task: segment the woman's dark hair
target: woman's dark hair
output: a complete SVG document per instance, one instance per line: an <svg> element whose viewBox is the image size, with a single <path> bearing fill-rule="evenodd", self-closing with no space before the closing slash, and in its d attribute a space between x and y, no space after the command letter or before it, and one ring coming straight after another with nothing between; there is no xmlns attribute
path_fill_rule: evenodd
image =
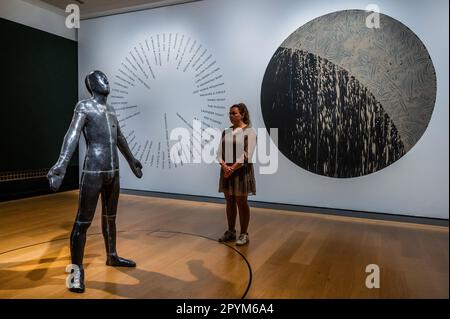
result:
<svg viewBox="0 0 450 319"><path fill-rule="evenodd" d="M250 117L249 112L246 105L243 103L237 103L239 104L235 104L230 107L230 112L233 107L239 108L238 109L240 113L242 117L243 115L243 122L249 126L251 125Z"/></svg>

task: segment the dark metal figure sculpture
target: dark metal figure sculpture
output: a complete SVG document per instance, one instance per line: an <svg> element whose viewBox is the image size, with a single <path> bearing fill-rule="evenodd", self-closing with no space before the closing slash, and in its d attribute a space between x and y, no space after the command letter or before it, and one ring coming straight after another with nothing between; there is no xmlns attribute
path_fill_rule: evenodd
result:
<svg viewBox="0 0 450 319"><path fill-rule="evenodd" d="M135 267L135 262L118 256L116 250L116 213L120 189L119 180L119 159L117 148L121 151L133 172L138 178L142 177L141 164L132 154L120 128L114 109L106 103L110 89L107 77L100 71L93 71L86 76L85 84L92 97L78 102L75 108L73 118L67 133L66 133L58 161L48 172L50 187L54 190L58 190L64 177L69 160L77 147L81 131L84 135L87 148L81 178L78 211L71 235L70 245L72 264L78 266L79 270L74 272L73 284L68 289L73 292L84 292L85 288L84 283L83 257L86 240L86 233L93 219L99 195L101 194L102 204L102 230L106 248L107 258L106 264L110 266Z"/></svg>

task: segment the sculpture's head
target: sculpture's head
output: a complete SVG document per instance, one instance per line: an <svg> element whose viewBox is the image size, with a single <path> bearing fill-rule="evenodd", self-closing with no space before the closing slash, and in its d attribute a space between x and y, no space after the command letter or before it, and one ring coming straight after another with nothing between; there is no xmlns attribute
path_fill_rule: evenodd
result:
<svg viewBox="0 0 450 319"><path fill-rule="evenodd" d="M108 80L106 76L103 72L96 70L91 72L86 76L85 81L86 86L88 90L91 94L98 93L98 94L107 95L110 93L110 89Z"/></svg>

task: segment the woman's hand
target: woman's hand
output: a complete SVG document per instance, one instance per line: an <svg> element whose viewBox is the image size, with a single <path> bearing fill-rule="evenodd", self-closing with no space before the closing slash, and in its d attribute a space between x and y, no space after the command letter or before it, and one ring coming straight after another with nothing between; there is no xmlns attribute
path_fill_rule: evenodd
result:
<svg viewBox="0 0 450 319"><path fill-rule="evenodd" d="M229 166L224 163L222 166L222 169L224 173L224 178L228 178L234 171L235 170L231 167L233 166Z"/></svg>

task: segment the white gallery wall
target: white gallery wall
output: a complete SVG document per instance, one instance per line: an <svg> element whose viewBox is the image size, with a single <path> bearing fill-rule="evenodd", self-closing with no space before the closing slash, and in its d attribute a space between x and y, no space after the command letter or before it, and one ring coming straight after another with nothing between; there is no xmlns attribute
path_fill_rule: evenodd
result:
<svg viewBox="0 0 450 319"><path fill-rule="evenodd" d="M221 129L230 126L227 115L229 106L242 101L249 106L253 127L264 128L260 102L262 80L268 63L279 46L291 33L312 19L336 11L350 9L365 9L370 2L362 1L248 0L206 0L192 3L86 20L82 21L78 32L79 54L79 98L89 97L84 85L84 78L90 70L102 70L109 78L112 90L109 101L115 108L124 133L134 154L143 164L144 179L138 179L133 176L123 157L121 163L121 188L217 197L223 197L218 191L219 164L200 163L177 165L169 161L169 150L174 141L169 141L170 132L179 126L189 129L195 118L202 122L202 129L209 125ZM255 165L257 192L250 200L396 214L432 217L449 219L449 98L448 57L449 51L448 0L436 0L431 2L403 0L381 0L376 2L381 12L401 22L412 30L426 46L433 62L437 78L437 93L435 107L427 130L411 150L395 163L375 173L355 178L331 178L314 174L289 161L282 153L278 153L278 170L273 174L260 174L261 162ZM82 166L84 146L82 142L80 160ZM259 134L260 142L265 138Z"/></svg>

